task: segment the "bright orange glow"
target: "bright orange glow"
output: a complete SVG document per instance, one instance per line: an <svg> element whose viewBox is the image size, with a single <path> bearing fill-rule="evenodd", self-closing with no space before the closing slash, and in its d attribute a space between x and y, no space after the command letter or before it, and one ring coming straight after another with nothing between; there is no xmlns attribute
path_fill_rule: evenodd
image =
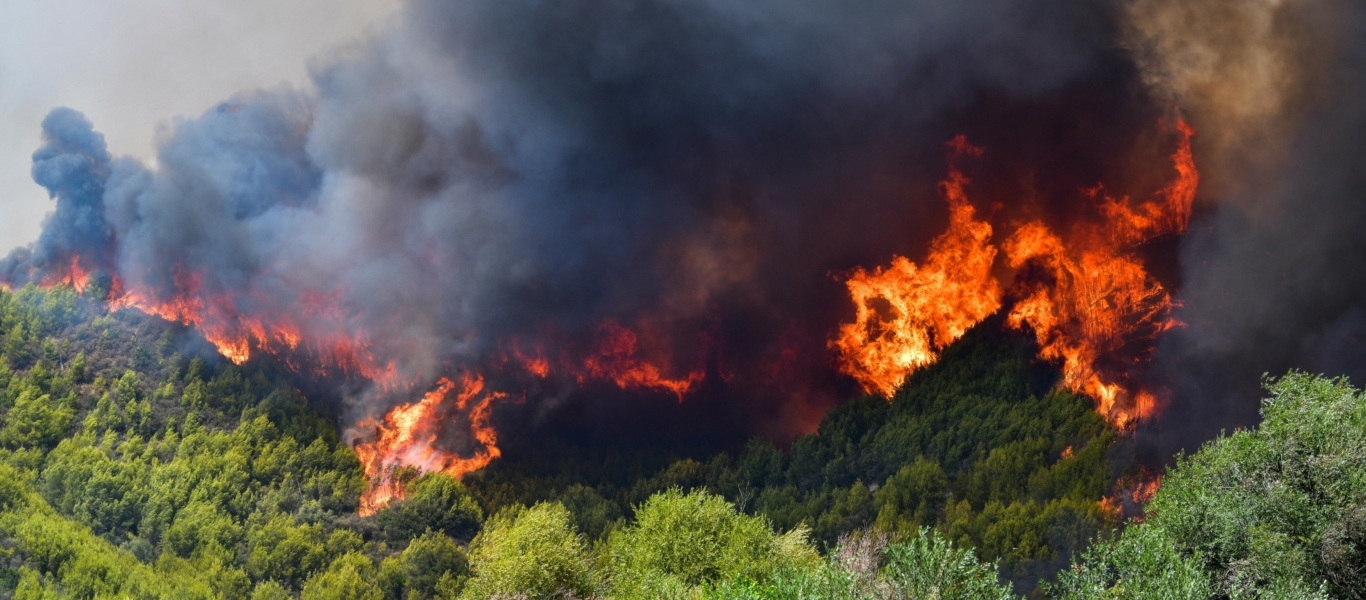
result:
<svg viewBox="0 0 1366 600"><path fill-rule="evenodd" d="M591 380L611 381L623 389L649 389L672 392L681 400L705 379L705 372L697 368L684 378L674 379L665 377L661 372L660 368L638 356L638 338L635 332L612 320L601 323L598 329L599 342L596 350L583 358L582 365L575 376L581 385Z"/></svg>
<svg viewBox="0 0 1366 600"><path fill-rule="evenodd" d="M198 274L179 268L172 279L174 293L168 298L160 298L149 290L141 288L126 289L122 279L115 279L110 295L111 308L134 308L167 320L194 327L226 358L238 365L248 362L256 349L271 355L286 356L302 350L319 360L323 376L332 368L345 374L359 375L373 382L384 391L400 390L396 362L377 359L370 350L370 343L343 328L344 319L337 294L311 294L304 298L296 313L275 315L250 315L238 311L231 296L205 293ZM313 332L307 335L297 318L328 324L330 332Z"/></svg>
<svg viewBox="0 0 1366 600"><path fill-rule="evenodd" d="M1100 206L1103 220L1078 222L1065 240L1040 222L1025 223L1003 245L1007 265L1018 270L1030 264L1035 270L1033 281L1022 281L1023 292L1007 316L1008 323L1015 328L1030 327L1040 344L1042 358L1062 362L1062 385L1097 400L1097 410L1122 430L1153 414L1157 403L1151 391L1127 389L1119 378L1123 374L1107 373L1100 365L1103 357L1114 355L1137 341L1141 344L1140 355L1151 348L1151 339L1173 325L1168 315L1172 307L1170 293L1148 273L1141 259L1132 252L1135 246L1158 236L1182 232L1187 226L1199 176L1195 168L1190 143L1194 130L1181 120L1176 127L1181 139L1172 159L1178 176L1150 199L1137 204L1128 198L1104 197Z"/></svg>
<svg viewBox="0 0 1366 600"><path fill-rule="evenodd" d="M441 472L456 477L481 468L500 456L501 452L497 445L497 433L490 425L492 402L506 396L501 393L486 390L483 376L467 374L462 375L459 385L445 377L419 401L394 407L381 421L369 419L358 424L359 428L373 432L368 440L357 443L354 447L371 485L362 496L359 514L365 516L372 515L393 501L403 499L405 495L404 482L393 478L398 467L414 467L423 472ZM444 423L454 414L464 414L468 419L472 438L482 446L471 456L463 457L438 447L436 443ZM447 402L453 391L456 395L454 404Z"/></svg>
<svg viewBox="0 0 1366 600"><path fill-rule="evenodd" d="M838 353L841 370L858 380L867 393L879 393L890 398L909 374L937 360L939 351L961 337L969 328L1000 308L1002 289L991 273L997 251L990 243L993 227L977 218L964 190L970 180L951 161L948 177L940 183L940 192L949 205L950 217L948 230L933 240L926 260L920 266L901 256L895 256L889 268L857 269L845 281L856 308L855 322L843 325L830 346ZM949 143L953 158L963 155L981 155L982 149L970 146L961 135Z"/></svg>
<svg viewBox="0 0 1366 600"><path fill-rule="evenodd" d="M1156 237L1185 231L1199 180L1191 147L1194 129L1178 119L1174 128L1180 139L1171 159L1177 176L1144 202L1107 196L1100 186L1085 191L1098 205L1099 220L1080 219L1061 235L1039 220L1020 224L1001 245L1006 266L1020 273L1010 294L1015 299L1006 318L1009 327L1031 330L1039 342L1041 358L1062 363L1062 386L1094 398L1099 412L1122 430L1153 414L1159 402L1152 392L1126 387L1124 368L1104 367L1125 356L1130 364L1144 360L1156 335L1179 324L1168 316L1172 307L1171 294L1149 274L1135 247ZM991 273L997 250L990 243L992 226L976 219L962 188L969 182L953 165L940 189L950 205L950 229L933 241L926 262L918 267L903 257L895 257L889 269L856 270L846 282L856 309L856 321L843 325L832 343L842 371L858 380L866 390L890 396L910 373L936 361L939 351L1001 306L1001 285ZM979 153L959 137L949 144L959 153Z"/></svg>
<svg viewBox="0 0 1366 600"><path fill-rule="evenodd" d="M84 292L87 286L91 270L82 265L80 255L72 255L69 267L48 271L38 284L46 289L63 285L68 285L80 293Z"/></svg>

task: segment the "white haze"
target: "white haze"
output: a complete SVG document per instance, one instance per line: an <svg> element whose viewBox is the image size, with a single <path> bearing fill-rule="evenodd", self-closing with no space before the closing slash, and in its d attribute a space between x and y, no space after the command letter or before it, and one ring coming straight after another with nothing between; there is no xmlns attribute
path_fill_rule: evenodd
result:
<svg viewBox="0 0 1366 600"><path fill-rule="evenodd" d="M111 152L151 159L156 126L176 116L194 116L238 91L306 81L309 58L333 47L361 38L369 28L396 10L399 0L3 0L0 4L0 251L29 243L37 237L43 216L53 208L45 192L29 178L30 155L39 145L40 121L53 106L66 105L86 113L106 136Z"/></svg>

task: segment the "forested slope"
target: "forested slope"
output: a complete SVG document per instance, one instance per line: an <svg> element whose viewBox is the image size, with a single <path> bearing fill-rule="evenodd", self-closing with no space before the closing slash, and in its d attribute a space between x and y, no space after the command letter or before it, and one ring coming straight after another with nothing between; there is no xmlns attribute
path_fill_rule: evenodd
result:
<svg viewBox="0 0 1366 600"><path fill-rule="evenodd" d="M918 374L894 399L858 398L826 414L817 431L781 448L757 439L731 452L672 454L667 448L636 454L552 444L538 452L513 453L464 481L414 473L407 499L365 519L355 514L366 480L353 451L341 441L327 406L311 404L288 373L255 363L240 368L201 351L192 332L133 311L113 312L67 288L0 293L0 595L17 597L350 598L658 598L984 598L1027 592L1063 571L1051 595L1070 598L1362 597L1360 508L1365 400L1345 383L1294 374L1273 386L1262 430L1232 434L1179 464L1153 502L1147 524L1112 533L1120 517L1103 499L1120 475L1110 460L1118 437L1081 397L1055 390L1052 371L1032 361L1027 340L1001 336L990 321L945 352L942 362ZM1106 540L1080 555L1093 538Z"/></svg>

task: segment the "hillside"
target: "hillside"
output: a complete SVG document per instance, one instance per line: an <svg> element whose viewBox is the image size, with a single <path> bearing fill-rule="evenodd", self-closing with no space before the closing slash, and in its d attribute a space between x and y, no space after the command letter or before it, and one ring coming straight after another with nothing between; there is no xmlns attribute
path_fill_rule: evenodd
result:
<svg viewBox="0 0 1366 600"><path fill-rule="evenodd" d="M783 449L758 439L731 453L615 452L609 440L578 446L560 440L513 453L461 481L413 472L406 499L366 519L355 514L366 480L354 452L341 441L327 405L312 405L288 374L256 361L240 368L211 355L192 331L128 310L113 313L66 287L0 293L0 331L5 332L0 370L0 589L16 598L79 597L285 598L560 597L650 598L663 596L738 598L912 597L936 587L948 598L1009 597L997 578L1024 593L1063 570L1058 597L1160 597L1109 593L1160 570L1167 577L1149 591L1185 586L1189 597L1238 597L1247 590L1284 589L1321 580L1339 598L1359 588L1349 568L1360 538L1347 482L1363 480L1354 453L1360 437L1333 438L1326 429L1360 421L1362 399L1344 383L1292 376L1274 387L1266 433L1240 433L1183 462L1158 494L1149 523L1082 553L1089 542L1119 526L1117 509L1106 499L1119 475L1108 459L1118 437L1085 398L1057 390L1050 369L1033 361L1028 339L997 334L990 319L946 351L940 363L919 373L892 399L857 398L829 412L816 430ZM1308 491L1238 508L1257 486L1228 484L1229 461L1254 461L1271 488ZM1293 473L1266 467L1275 452L1287 456L1332 455L1332 478L1316 475L1322 463L1303 457ZM1304 397L1338 402L1300 423ZM1213 518L1229 527L1208 531L1199 525ZM1249 519L1269 525L1238 533ZM1216 481L1222 496L1200 495ZM1282 515L1298 515L1287 530Z"/></svg>

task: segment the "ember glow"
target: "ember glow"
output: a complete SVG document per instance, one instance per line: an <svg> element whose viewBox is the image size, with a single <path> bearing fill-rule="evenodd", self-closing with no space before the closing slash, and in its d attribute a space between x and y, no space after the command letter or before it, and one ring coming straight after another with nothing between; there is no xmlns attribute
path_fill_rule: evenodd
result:
<svg viewBox="0 0 1366 600"><path fill-rule="evenodd" d="M1037 219L1018 226L1001 244L1006 266L1016 274L1009 295L1013 299L1005 320L1010 327L1032 331L1040 346L1040 358L1062 364L1062 386L1096 399L1098 411L1122 429L1152 414L1158 402L1153 393L1129 385L1127 368L1105 367L1121 358L1132 364L1146 360L1159 333L1175 324L1170 319L1171 294L1149 274L1135 248L1156 237L1183 232L1188 224L1199 177L1190 147L1194 130L1185 121L1176 121L1177 148L1171 158L1177 176L1151 198L1137 202L1128 197L1111 197L1098 187L1083 192L1096 208L1096 219L1079 219L1061 235ZM1002 287L992 272L997 251L991 244L992 226L976 219L963 188L970 182L954 167L940 189L950 205L950 229L932 242L926 265L918 268L905 257L895 257L889 269L856 270L846 282L856 308L856 321L843 326L831 345L838 353L841 369L861 382L866 390L890 397L910 373L935 361L937 352L1001 306ZM951 143L956 155L982 152L971 148L960 136Z"/></svg>
<svg viewBox="0 0 1366 600"><path fill-rule="evenodd" d="M303 356L317 364L314 368L320 376L334 372L362 377L387 390L398 389L406 383L399 381L395 361L378 359L371 351L365 335L348 331L334 294L310 294L293 313L275 314L237 310L233 295L207 293L202 285L200 276L182 268L174 270L174 294L157 294L153 287L116 281L108 299L113 309L131 308L194 328L226 358L237 365L245 364L257 351L279 358L289 366L296 366L295 360ZM305 321L315 325L309 329L304 326Z"/></svg>

